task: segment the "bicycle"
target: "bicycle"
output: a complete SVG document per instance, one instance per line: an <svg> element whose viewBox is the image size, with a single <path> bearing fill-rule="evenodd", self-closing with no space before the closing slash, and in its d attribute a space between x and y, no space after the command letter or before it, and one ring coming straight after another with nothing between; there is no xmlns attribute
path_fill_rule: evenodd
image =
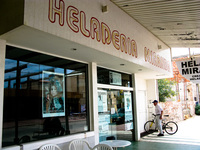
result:
<svg viewBox="0 0 200 150"><path fill-rule="evenodd" d="M165 119L163 119L162 122L162 129L166 131L166 134L167 132L170 136L171 135L175 134L178 130L178 126L175 122L171 121L165 122ZM155 119L156 115L155 114L151 114L155 117L151 120L147 121L144 125L144 130L148 133L152 133L158 130L156 130ZM163 116L167 117L170 115L165 115Z"/></svg>

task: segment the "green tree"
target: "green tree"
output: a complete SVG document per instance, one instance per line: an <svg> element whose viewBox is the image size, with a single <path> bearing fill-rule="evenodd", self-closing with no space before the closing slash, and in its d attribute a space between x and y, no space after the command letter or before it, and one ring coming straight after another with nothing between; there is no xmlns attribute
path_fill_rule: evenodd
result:
<svg viewBox="0 0 200 150"><path fill-rule="evenodd" d="M160 103L161 102L165 102L167 98L172 98L170 97L175 96L175 91L172 90L172 87L175 83L176 82L165 79L159 79L158 82L159 98Z"/></svg>

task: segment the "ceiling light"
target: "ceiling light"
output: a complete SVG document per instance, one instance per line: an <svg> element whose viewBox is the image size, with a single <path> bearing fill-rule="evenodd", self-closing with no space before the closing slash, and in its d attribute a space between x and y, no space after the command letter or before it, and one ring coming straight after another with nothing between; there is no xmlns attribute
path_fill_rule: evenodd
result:
<svg viewBox="0 0 200 150"><path fill-rule="evenodd" d="M123 7L128 7L130 5L127 4L125 5L121 6Z"/></svg>
<svg viewBox="0 0 200 150"><path fill-rule="evenodd" d="M76 48L72 48L71 50L76 51L77 49Z"/></svg>

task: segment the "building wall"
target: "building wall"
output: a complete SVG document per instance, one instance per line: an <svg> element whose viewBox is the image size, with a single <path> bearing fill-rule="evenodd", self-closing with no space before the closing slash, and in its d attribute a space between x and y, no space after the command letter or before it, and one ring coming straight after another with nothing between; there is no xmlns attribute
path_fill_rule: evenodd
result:
<svg viewBox="0 0 200 150"><path fill-rule="evenodd" d="M97 96L98 98L97 87L97 64L94 62L90 64L90 68L91 76L90 74L91 80L90 79L91 83L91 86L90 84L91 89L90 92L91 96L90 103L90 111L91 121L90 119L91 126L91 130L93 130L95 134L94 133L95 138L94 136L94 142L96 145L99 141L99 126L97 125L98 119L98 101Z"/></svg>
<svg viewBox="0 0 200 150"><path fill-rule="evenodd" d="M56 36L91 48L94 50L109 54L118 58L123 59L136 64L140 64L149 68L150 69L155 69L159 71L164 72L168 74L171 70L166 71L157 66L152 63L145 62L144 58L145 54L145 49L149 49L153 53L157 53L161 57L165 58L169 64L169 68L171 68L170 63L170 52L168 47L147 30L125 13L121 10L109 0L96 0L92 1L88 0L81 0L71 1L67 0L59 1L61 3L57 3L57 6L60 6L64 9L56 9L54 3L55 0L50 1L40 0L31 1L25 0L25 9L24 24L30 27ZM130 55L126 51L123 47L123 42L120 37L122 36L127 39L135 41L135 45L137 48L137 54L134 53L134 56ZM107 30L110 31L110 37L103 38L101 30L95 32L92 28L94 24L91 23L96 22L99 27L97 30L102 28L102 25L106 26ZM119 35L119 41L114 40L112 34L115 30ZM109 12L103 13L100 6L107 5ZM61 21L59 21L59 16L55 15L57 10L60 14ZM86 31L82 31L80 23L82 23ZM158 44L162 46L163 50L158 50ZM71 11L68 10L72 10L76 12L75 14L71 15ZM90 4L90 9L88 9L88 4ZM84 19L79 16L82 14ZM70 16L73 20L69 20ZM73 15L76 17L72 17ZM115 48L118 47L119 49Z"/></svg>
<svg viewBox="0 0 200 150"><path fill-rule="evenodd" d="M159 96L157 83L158 82L154 79L150 80L147 80L147 90L148 88L147 93L148 93L147 95L148 99L147 99L148 115L148 120L152 118L153 117L152 114L155 113L155 109L153 103L152 105L153 100L157 99L158 100L159 100Z"/></svg>
<svg viewBox="0 0 200 150"><path fill-rule="evenodd" d="M136 76L136 86L137 84L136 92L137 90L136 95L137 106L138 122L138 129L139 135L142 131L143 133L144 127L144 123L146 122L147 118L147 99L146 95L147 91L146 80L145 80L141 78L137 75Z"/></svg>
<svg viewBox="0 0 200 150"><path fill-rule="evenodd" d="M72 1L68 0L58 1L57 6L63 6L63 18L60 16L63 20L59 21L59 17L57 14L53 23L53 18L49 18L51 11L58 11L54 6L51 10L49 2L55 2L55 0L33 0L35 1L25 0L24 25L17 28L7 34L0 37L2 39L6 39L0 41L1 64L0 69L2 76L4 75L5 46L6 44L18 46L40 52L54 55L65 58L70 58L90 63L90 75L89 79L90 85L90 115L92 131L85 134L78 134L71 136L64 137L33 143L24 144L24 150L32 148L32 149L36 149L43 144L51 142L58 144L62 147L74 138L88 138L91 144L95 144L98 143L98 114L97 107L98 109L97 98L97 82L96 67L100 64L95 60L99 59L99 54L106 54L109 63L105 62L100 62L102 66L111 67L108 65L113 65L116 63L111 59L122 60L126 62L131 62L127 72L132 73L142 66L148 68L149 72L145 72L143 77L138 73L135 74L135 107L135 111L136 140L140 140L140 133L144 130L143 126L145 122L149 117L148 113L152 111L152 106L151 101L157 98L156 83L154 79L150 80L146 80L145 78L151 78L151 74L147 74L152 70L161 73L171 74L170 69L166 70L155 65L145 60L145 50L149 49L151 53L156 53L167 60L169 64L169 68L171 68L171 61L169 49L163 42L158 39L138 23L112 3L110 0L76 0ZM91 30L89 38L80 31L80 12L85 16L85 28L89 31L91 27L90 23L92 18L96 18L96 20L100 25L104 24L112 32L116 31L123 36L124 34L127 40L135 40L137 47L137 54L129 55L129 51L122 48L117 49L111 38L105 43L100 35L100 41L96 36L96 32L94 38L91 37ZM74 18L76 26L70 26L67 22L67 8L73 8L77 13ZM77 55L73 52L69 52L68 45L77 46L82 50L81 55ZM4 81L1 77L0 82L1 95L0 100L1 107L3 107L3 85ZM108 5L108 12L104 13L100 10L102 5ZM163 49L158 51L158 45L161 45ZM90 4L90 9L88 9L88 4ZM121 71L120 67L117 71ZM78 29L77 32L73 29ZM120 44L122 43L118 42L116 43ZM2 117L2 111L0 116Z"/></svg>
<svg viewBox="0 0 200 150"><path fill-rule="evenodd" d="M144 125L146 121L152 118L152 113L154 113L154 107L152 103L152 102L154 99L158 99L158 94L157 83L155 79L150 80L146 80L142 78L141 79L139 75L136 75L136 86L137 84L136 92L137 90L136 94L137 100L136 98L137 104L137 105L138 123L137 121L138 129L139 134L144 132Z"/></svg>
<svg viewBox="0 0 200 150"><path fill-rule="evenodd" d="M138 124L137 122L139 133L145 132L144 131L144 126L145 122L151 118L152 118L152 113L154 113L154 107L152 103L152 102L154 99L158 99L158 96L157 83L155 79L150 80L146 80L142 78L140 78L140 76L136 74L136 94L137 107L138 119Z"/></svg>

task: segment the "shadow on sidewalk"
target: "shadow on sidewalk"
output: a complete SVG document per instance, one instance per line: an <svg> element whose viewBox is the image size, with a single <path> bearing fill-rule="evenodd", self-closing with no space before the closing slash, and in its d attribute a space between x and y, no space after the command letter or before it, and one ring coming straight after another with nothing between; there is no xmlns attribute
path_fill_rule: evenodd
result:
<svg viewBox="0 0 200 150"><path fill-rule="evenodd" d="M143 137L142 137L140 141L147 142L159 143L177 144L192 146L197 146L199 150L200 148L200 116L195 116L193 117L188 119L180 122L178 124L178 131L177 133L173 135L168 135L166 132L165 135L166 136L160 137L157 136L158 132L155 132L151 134L147 135ZM194 150L196 150L195 147ZM186 147L185 149L187 149Z"/></svg>

